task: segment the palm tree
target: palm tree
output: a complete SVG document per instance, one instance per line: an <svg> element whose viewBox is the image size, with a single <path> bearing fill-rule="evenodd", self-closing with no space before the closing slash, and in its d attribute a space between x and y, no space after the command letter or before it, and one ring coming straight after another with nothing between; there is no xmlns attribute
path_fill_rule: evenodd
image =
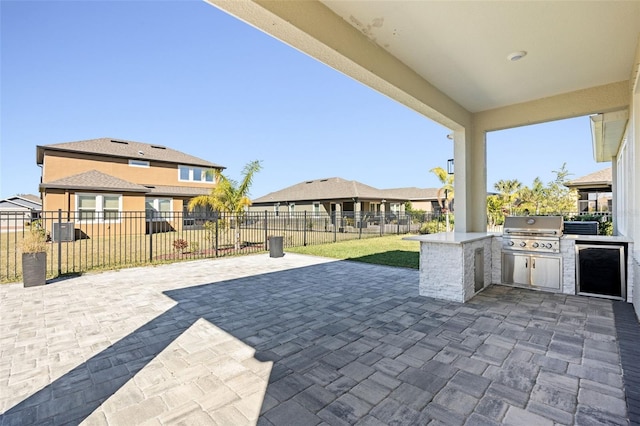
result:
<svg viewBox="0 0 640 426"><path fill-rule="evenodd" d="M244 167L243 172L244 177L240 183L234 180L228 178L222 174L221 170L217 169L213 171L215 177L216 185L212 190L210 194L198 196L191 199L188 204L188 208L191 212L195 207L208 207L217 212L228 213L238 215L242 215L247 207L251 205L251 201L248 195L253 179L254 174L261 170L261 162L257 160L249 163ZM239 249L240 241L240 233L236 231L236 249ZM231 226L227 221L226 226Z"/></svg>
<svg viewBox="0 0 640 426"><path fill-rule="evenodd" d="M522 184L516 179L514 180L500 180L494 184L494 188L498 191L503 199L509 210L509 214L512 214L512 204L518 192L521 188Z"/></svg>
<svg viewBox="0 0 640 426"><path fill-rule="evenodd" d="M454 175L450 174L441 167L436 167L429 170L438 177L442 185L438 190L437 196L439 204L446 217L446 230L448 233L450 229L449 224L449 214L450 200L452 200L454 196Z"/></svg>

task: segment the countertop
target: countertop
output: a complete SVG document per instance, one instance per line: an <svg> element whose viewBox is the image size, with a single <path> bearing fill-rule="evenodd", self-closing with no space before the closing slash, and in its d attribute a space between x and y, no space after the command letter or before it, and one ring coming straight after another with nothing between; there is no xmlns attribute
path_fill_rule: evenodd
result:
<svg viewBox="0 0 640 426"><path fill-rule="evenodd" d="M462 244L486 238L497 237L502 237L502 233L476 232L463 233L451 232L442 232L440 233L405 237L404 240L411 240L429 243ZM630 238L625 236L584 235L565 234L560 238L567 240L590 242L621 243L631 243L634 241Z"/></svg>
<svg viewBox="0 0 640 426"><path fill-rule="evenodd" d="M418 236L413 236L402 238L405 240L410 240L419 241L425 243L434 243L457 244L463 244L487 238L490 238L499 234L484 232L471 232L467 233L459 232L440 232L442 233L420 235Z"/></svg>
<svg viewBox="0 0 640 426"><path fill-rule="evenodd" d="M582 235L566 234L562 236L562 239L579 241L592 242L600 242L623 243L630 243L634 241L630 238L625 236L616 236L594 235Z"/></svg>

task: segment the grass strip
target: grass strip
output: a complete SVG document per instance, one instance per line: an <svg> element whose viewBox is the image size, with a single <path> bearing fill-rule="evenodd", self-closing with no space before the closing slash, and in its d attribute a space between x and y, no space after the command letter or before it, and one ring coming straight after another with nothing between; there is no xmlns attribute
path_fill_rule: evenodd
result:
<svg viewBox="0 0 640 426"><path fill-rule="evenodd" d="M344 260L350 260L382 265L419 269L419 255L420 243L417 241L411 241L403 240L406 235L383 236L385 237L345 241L327 244L285 248L287 252L319 256Z"/></svg>

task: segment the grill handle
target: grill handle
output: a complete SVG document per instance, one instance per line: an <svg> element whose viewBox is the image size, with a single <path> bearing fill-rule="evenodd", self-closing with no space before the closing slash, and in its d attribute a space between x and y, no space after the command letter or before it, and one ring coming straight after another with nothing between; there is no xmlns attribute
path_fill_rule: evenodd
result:
<svg viewBox="0 0 640 426"><path fill-rule="evenodd" d="M521 230L514 230L506 229L508 230L504 230L504 234L520 234L528 236L554 235L553 236L560 234L557 230L552 231L547 231L533 232Z"/></svg>

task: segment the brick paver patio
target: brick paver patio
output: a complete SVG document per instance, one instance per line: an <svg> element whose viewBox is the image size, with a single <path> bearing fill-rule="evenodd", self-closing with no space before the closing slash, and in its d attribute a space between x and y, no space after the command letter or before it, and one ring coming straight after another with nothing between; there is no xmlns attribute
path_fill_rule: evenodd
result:
<svg viewBox="0 0 640 426"><path fill-rule="evenodd" d="M593 298L550 294L495 285L465 304L445 302L418 296L418 271L288 254L277 260L264 255L201 261L93 274L59 281L40 288L23 288L21 284L0 285L0 426L31 424L220 424L299 425L482 424L547 425L560 424L630 424L612 302Z"/></svg>

